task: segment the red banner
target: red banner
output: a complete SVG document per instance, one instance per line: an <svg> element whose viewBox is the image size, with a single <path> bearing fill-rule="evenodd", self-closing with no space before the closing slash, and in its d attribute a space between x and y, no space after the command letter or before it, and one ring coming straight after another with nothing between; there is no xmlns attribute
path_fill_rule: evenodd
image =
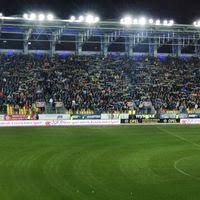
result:
<svg viewBox="0 0 200 200"><path fill-rule="evenodd" d="M36 119L36 115L31 116L29 115L5 115L5 120L8 121L12 121L27 120L31 120Z"/></svg>
<svg viewBox="0 0 200 200"><path fill-rule="evenodd" d="M5 120L25 120L26 119L26 115L5 115Z"/></svg>

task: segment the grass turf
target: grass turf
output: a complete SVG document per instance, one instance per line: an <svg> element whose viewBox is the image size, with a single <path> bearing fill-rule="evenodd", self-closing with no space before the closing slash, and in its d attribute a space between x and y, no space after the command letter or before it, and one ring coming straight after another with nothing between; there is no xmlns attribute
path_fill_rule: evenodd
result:
<svg viewBox="0 0 200 200"><path fill-rule="evenodd" d="M0 128L0 199L5 200L200 200L200 126L174 126L126 126L104 127L84 127L46 128Z"/></svg>

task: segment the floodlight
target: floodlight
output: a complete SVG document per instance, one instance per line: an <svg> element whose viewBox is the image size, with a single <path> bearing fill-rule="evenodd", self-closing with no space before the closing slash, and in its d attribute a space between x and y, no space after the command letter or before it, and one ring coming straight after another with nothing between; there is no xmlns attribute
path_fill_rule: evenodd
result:
<svg viewBox="0 0 200 200"><path fill-rule="evenodd" d="M168 25L168 21L166 20L164 20L163 23L164 26L167 26Z"/></svg>
<svg viewBox="0 0 200 200"><path fill-rule="evenodd" d="M28 45L31 45L31 42L28 42Z"/></svg>
<svg viewBox="0 0 200 200"><path fill-rule="evenodd" d="M87 15L85 19L85 22L90 24L93 23L94 23L94 16L92 15Z"/></svg>
<svg viewBox="0 0 200 200"><path fill-rule="evenodd" d="M41 14L38 15L38 20L40 21L44 21L45 19L45 15L41 13Z"/></svg>
<svg viewBox="0 0 200 200"><path fill-rule="evenodd" d="M79 22L83 22L84 20L84 16L79 16L78 20Z"/></svg>
<svg viewBox="0 0 200 200"><path fill-rule="evenodd" d="M171 26L173 26L174 25L174 21L172 20L170 20L168 25Z"/></svg>
<svg viewBox="0 0 200 200"><path fill-rule="evenodd" d="M95 24L96 23L100 21L100 18L96 16L94 19Z"/></svg>
<svg viewBox="0 0 200 200"><path fill-rule="evenodd" d="M153 24L154 20L153 19L149 19L149 24Z"/></svg>
<svg viewBox="0 0 200 200"><path fill-rule="evenodd" d="M131 25L133 21L133 20L131 16L126 16L120 20L120 23L126 25Z"/></svg>
<svg viewBox="0 0 200 200"><path fill-rule="evenodd" d="M133 20L133 24L136 24L134 25L138 24L138 19L136 18L134 19Z"/></svg>
<svg viewBox="0 0 200 200"><path fill-rule="evenodd" d="M4 14L0 13L0 17L4 16L2 15Z"/></svg>
<svg viewBox="0 0 200 200"><path fill-rule="evenodd" d="M71 22L75 22L76 18L75 16L71 16L70 19Z"/></svg>
<svg viewBox="0 0 200 200"><path fill-rule="evenodd" d="M27 20L29 19L29 16L26 12L24 15L23 13L23 18Z"/></svg>
<svg viewBox="0 0 200 200"><path fill-rule="evenodd" d="M160 20L158 18L155 23L155 25L160 25Z"/></svg>
<svg viewBox="0 0 200 200"><path fill-rule="evenodd" d="M192 24L196 27L200 27L200 19L199 21L196 21Z"/></svg>
<svg viewBox="0 0 200 200"><path fill-rule="evenodd" d="M31 13L29 19L31 20L35 20L36 18L36 14L35 13Z"/></svg>
<svg viewBox="0 0 200 200"><path fill-rule="evenodd" d="M54 17L54 15L52 14L48 14L47 17L48 22L49 21L53 21Z"/></svg>
<svg viewBox="0 0 200 200"><path fill-rule="evenodd" d="M120 20L120 24L123 24L124 23L124 19L122 17Z"/></svg>
<svg viewBox="0 0 200 200"><path fill-rule="evenodd" d="M145 17L141 17L139 20L139 24L141 25L145 25L146 23L146 18Z"/></svg>

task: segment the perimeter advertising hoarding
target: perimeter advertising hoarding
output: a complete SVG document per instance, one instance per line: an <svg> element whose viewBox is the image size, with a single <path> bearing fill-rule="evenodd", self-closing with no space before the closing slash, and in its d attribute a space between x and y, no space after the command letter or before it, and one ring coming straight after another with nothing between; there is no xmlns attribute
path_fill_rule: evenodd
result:
<svg viewBox="0 0 200 200"><path fill-rule="evenodd" d="M174 113L162 113L164 114L160 114L160 118L163 119L174 119L179 118L179 115Z"/></svg>
<svg viewBox="0 0 200 200"><path fill-rule="evenodd" d="M200 118L200 113L192 113L194 114L189 114L189 118Z"/></svg>
<svg viewBox="0 0 200 200"><path fill-rule="evenodd" d="M157 118L153 119L138 119L134 118L136 119L121 120L121 123L137 124L139 123L142 124L149 124L164 123L180 123L180 120L178 119L155 119Z"/></svg>
<svg viewBox="0 0 200 200"><path fill-rule="evenodd" d="M121 119L121 123L137 124L139 123L142 124L140 123L144 124L159 123L160 123L160 119Z"/></svg>
<svg viewBox="0 0 200 200"><path fill-rule="evenodd" d="M25 120L21 121L0 121L0 127L29 127L46 126L81 126L88 125L92 126L99 125L118 125L120 124L120 120Z"/></svg>
<svg viewBox="0 0 200 200"><path fill-rule="evenodd" d="M193 118L195 119L190 118L188 119L181 119L180 122L182 124L200 124L200 118Z"/></svg>

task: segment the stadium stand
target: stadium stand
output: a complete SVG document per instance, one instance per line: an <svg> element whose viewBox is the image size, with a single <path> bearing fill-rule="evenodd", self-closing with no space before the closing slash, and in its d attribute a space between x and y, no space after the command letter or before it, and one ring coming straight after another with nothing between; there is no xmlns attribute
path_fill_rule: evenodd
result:
<svg viewBox="0 0 200 200"><path fill-rule="evenodd" d="M52 112L61 113L86 113L91 114L96 113L133 112L149 114L153 113L174 112L184 112L200 108L200 58L189 58L185 59L181 58L168 57L164 59L160 59L151 57L142 57L136 59L131 57L109 56L106 58L98 56L74 56L62 57L56 56L52 58L48 56L20 55L14 55L10 56L4 55L0 55L0 112L10 114L23 114L35 112L40 113Z"/></svg>

